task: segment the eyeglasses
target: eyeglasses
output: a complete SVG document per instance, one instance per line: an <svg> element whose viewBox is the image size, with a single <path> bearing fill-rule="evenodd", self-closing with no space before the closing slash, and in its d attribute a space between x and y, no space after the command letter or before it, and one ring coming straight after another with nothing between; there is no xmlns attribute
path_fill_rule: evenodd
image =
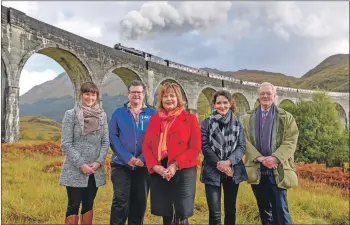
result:
<svg viewBox="0 0 350 225"><path fill-rule="evenodd" d="M143 93L144 92L136 91L130 91L129 93L134 95L139 94L137 95L142 95Z"/></svg>

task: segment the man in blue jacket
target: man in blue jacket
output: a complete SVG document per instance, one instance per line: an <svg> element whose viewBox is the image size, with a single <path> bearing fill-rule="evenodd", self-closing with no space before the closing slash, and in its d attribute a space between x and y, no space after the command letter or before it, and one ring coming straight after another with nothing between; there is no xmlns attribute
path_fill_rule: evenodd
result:
<svg viewBox="0 0 350 225"><path fill-rule="evenodd" d="M145 85L141 82L137 80L131 82L128 88L128 96L129 102L114 111L109 125L110 145L113 152L111 164L111 178L113 185L114 194L111 208L110 225L124 225L128 218L128 225L141 225L143 222L149 190L149 177L142 152L142 144L145 133L150 117L157 112L149 106L143 103L145 95Z"/></svg>

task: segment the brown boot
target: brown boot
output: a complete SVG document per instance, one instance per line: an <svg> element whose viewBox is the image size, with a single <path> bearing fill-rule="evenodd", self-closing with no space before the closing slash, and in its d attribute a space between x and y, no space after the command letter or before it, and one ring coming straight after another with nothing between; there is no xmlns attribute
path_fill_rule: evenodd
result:
<svg viewBox="0 0 350 225"><path fill-rule="evenodd" d="M71 215L65 218L65 224L78 225L79 216L77 215Z"/></svg>
<svg viewBox="0 0 350 225"><path fill-rule="evenodd" d="M84 225L90 225L92 224L93 216L93 210L91 210L87 212L82 215L81 216L81 224Z"/></svg>
<svg viewBox="0 0 350 225"><path fill-rule="evenodd" d="M173 223L175 225L189 225L189 222L187 218L186 219L174 218Z"/></svg>

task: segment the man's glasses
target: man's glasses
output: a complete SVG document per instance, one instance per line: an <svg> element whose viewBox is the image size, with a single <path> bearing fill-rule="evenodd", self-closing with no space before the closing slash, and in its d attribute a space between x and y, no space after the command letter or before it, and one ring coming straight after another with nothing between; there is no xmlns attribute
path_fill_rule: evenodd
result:
<svg viewBox="0 0 350 225"><path fill-rule="evenodd" d="M144 92L136 91L129 91L130 94L137 95L135 94L142 95L143 93Z"/></svg>

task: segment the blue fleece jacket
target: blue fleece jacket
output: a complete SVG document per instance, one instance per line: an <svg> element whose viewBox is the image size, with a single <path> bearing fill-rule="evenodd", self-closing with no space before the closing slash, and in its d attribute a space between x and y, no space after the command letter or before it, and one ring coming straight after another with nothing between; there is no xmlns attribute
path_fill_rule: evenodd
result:
<svg viewBox="0 0 350 225"><path fill-rule="evenodd" d="M151 116L156 113L156 110L147 105L143 108L141 113L139 115L139 121L137 126L134 118L126 103L123 107L117 108L113 114L109 124L109 133L110 145L113 152L111 163L111 165L122 165L131 168L128 164L129 161L133 156L142 160L145 165L145 161L142 152L142 144L145 132L148 125L148 122Z"/></svg>

